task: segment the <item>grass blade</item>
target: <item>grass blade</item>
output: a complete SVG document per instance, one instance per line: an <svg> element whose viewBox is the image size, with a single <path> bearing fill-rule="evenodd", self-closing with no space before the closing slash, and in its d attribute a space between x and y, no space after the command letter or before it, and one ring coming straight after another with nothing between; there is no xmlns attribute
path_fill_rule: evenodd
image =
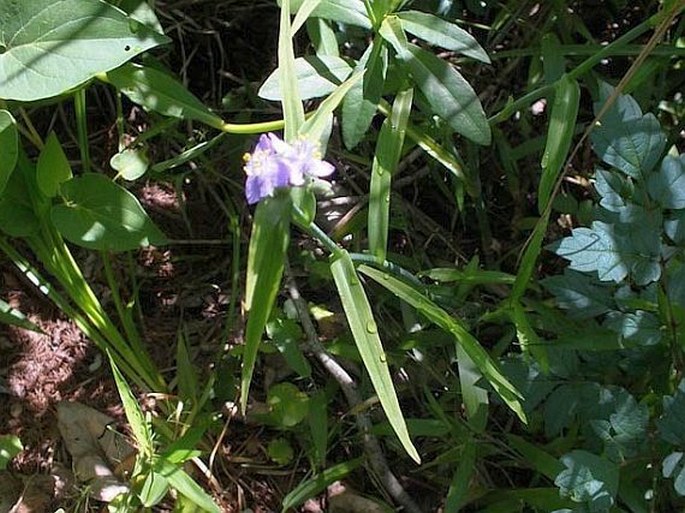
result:
<svg viewBox="0 0 685 513"><path fill-rule="evenodd" d="M409 436L405 420L401 411L375 321L367 298L351 259L347 252L341 250L340 256L332 262L331 269L349 325L359 352L370 377L381 404L395 432L406 451L416 462L420 464L420 457Z"/></svg>

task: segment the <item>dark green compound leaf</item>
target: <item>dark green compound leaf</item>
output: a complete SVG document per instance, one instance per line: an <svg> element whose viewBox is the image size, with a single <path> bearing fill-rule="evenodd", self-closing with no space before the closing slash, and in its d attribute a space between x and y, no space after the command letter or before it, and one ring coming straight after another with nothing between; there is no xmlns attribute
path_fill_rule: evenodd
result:
<svg viewBox="0 0 685 513"><path fill-rule="evenodd" d="M679 447L685 447L685 431L682 426L685 426L685 380L680 381L678 388L673 396L665 396L663 399L663 407L664 413L661 418L657 420L657 424L660 437L665 441Z"/></svg>
<svg viewBox="0 0 685 513"><path fill-rule="evenodd" d="M645 285L659 279L661 272L659 261L661 247L660 232L660 223L648 222L636 225L618 224L610 224L595 220L590 228L578 228L573 230L572 235L551 246L556 253L571 262L570 269L589 273L596 272L601 281L622 282L630 273L638 285ZM647 221L651 220L648 216Z"/></svg>
<svg viewBox="0 0 685 513"><path fill-rule="evenodd" d="M685 243L685 210L679 210L672 213L670 217L664 221L664 231L669 238L677 245L682 247Z"/></svg>
<svg viewBox="0 0 685 513"><path fill-rule="evenodd" d="M629 199L632 195L633 188L631 182L617 173L611 172L597 167L594 177L594 185L595 189L601 198L600 205L604 208L612 212L620 212L627 207L629 203Z"/></svg>
<svg viewBox="0 0 685 513"><path fill-rule="evenodd" d="M97 74L116 68L142 52L169 41L167 37L128 17L124 12L101 0L34 0L30 1L0 0L0 76L0 98L24 101L32 101L56 96L87 81Z"/></svg>
<svg viewBox="0 0 685 513"><path fill-rule="evenodd" d="M572 270L566 269L563 275L555 276L542 280L541 284L555 296L557 304L562 308L569 310L569 316L580 319L596 317L613 309L615 305L610 291L607 287L595 284L590 276Z"/></svg>
<svg viewBox="0 0 685 513"><path fill-rule="evenodd" d="M626 95L620 95L615 103L603 117L598 125L591 134L591 138L596 154L606 163L618 169L627 175L636 178L645 178L660 160L665 146L665 137L655 116L651 114L643 115L635 100ZM597 114L614 89L603 83L600 88L600 101L595 104L595 112Z"/></svg>
<svg viewBox="0 0 685 513"><path fill-rule="evenodd" d="M675 491L681 496L685 496L685 453L678 451L676 451L665 457L662 463L662 474L664 478L673 478Z"/></svg>
<svg viewBox="0 0 685 513"><path fill-rule="evenodd" d="M672 259L669 263L667 270L666 282L667 286L667 296L669 300L685 310L685 264L674 259Z"/></svg>
<svg viewBox="0 0 685 513"><path fill-rule="evenodd" d="M51 218L59 232L68 240L78 245L91 249L114 251L125 251L152 244L157 245L165 244L166 239L162 232L155 226L133 194L103 175L90 173L72 179L62 184L60 190L64 203L52 207Z"/></svg>
<svg viewBox="0 0 685 513"><path fill-rule="evenodd" d="M589 422L594 431L604 444L604 454L615 462L620 463L637 454L646 439L646 432L649 419L649 412L647 406L638 404L634 397L624 390L620 390L614 394L614 406L615 412L610 415L608 420L594 420Z"/></svg>
<svg viewBox="0 0 685 513"><path fill-rule="evenodd" d="M646 346L655 345L660 342L662 337L661 328L661 323L655 315L641 310L631 313L627 313L615 311L608 314L604 326L619 334L624 345L629 346Z"/></svg>
<svg viewBox="0 0 685 513"><path fill-rule="evenodd" d="M566 468L555 478L555 483L560 489L561 496L565 496L578 503L585 503L589 512L603 512L608 510L614 503L618 489L619 479L619 468L615 463L583 450L577 450L562 456L561 461Z"/></svg>
<svg viewBox="0 0 685 513"><path fill-rule="evenodd" d="M681 209L685 208L685 154L678 157L667 155L663 160L661 164L660 169L651 173L648 178L648 190L651 198L658 202L663 208L670 209Z"/></svg>
<svg viewBox="0 0 685 513"><path fill-rule="evenodd" d="M564 429L568 428L578 417L585 418L587 405L596 405L599 400L600 389L598 385L593 383L584 383L582 384L572 384L560 386L551 393L545 401L543 414L545 427L545 433L547 437L553 438L561 435Z"/></svg>

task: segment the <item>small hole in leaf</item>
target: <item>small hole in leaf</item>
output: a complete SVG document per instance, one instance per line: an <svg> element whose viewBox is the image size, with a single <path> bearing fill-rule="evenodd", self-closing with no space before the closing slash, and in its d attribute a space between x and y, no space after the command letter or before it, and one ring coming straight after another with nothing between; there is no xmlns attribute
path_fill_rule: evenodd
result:
<svg viewBox="0 0 685 513"><path fill-rule="evenodd" d="M132 48L128 45L127 44L124 48L125 51L130 51L131 49Z"/></svg>
<svg viewBox="0 0 685 513"><path fill-rule="evenodd" d="M0 45L0 55L5 53L7 51L7 47L5 45L1 44Z"/></svg>

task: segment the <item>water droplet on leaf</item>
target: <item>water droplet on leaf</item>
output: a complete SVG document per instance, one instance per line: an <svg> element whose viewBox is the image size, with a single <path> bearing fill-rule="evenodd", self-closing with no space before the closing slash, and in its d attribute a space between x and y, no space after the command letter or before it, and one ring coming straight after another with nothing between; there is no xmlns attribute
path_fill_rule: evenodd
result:
<svg viewBox="0 0 685 513"><path fill-rule="evenodd" d="M372 320L368 320L366 325L366 329L368 333L371 333L374 334L378 332L376 323Z"/></svg>
<svg viewBox="0 0 685 513"><path fill-rule="evenodd" d="M380 357L380 361L384 363L387 362L387 357L385 353L381 353Z"/></svg>

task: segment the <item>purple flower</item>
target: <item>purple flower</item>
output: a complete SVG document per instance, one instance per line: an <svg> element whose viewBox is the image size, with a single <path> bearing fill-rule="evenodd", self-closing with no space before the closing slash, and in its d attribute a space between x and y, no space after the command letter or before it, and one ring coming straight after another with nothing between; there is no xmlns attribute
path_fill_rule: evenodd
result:
<svg viewBox="0 0 685 513"><path fill-rule="evenodd" d="M301 186L305 184L307 177L314 177L318 178L328 176L334 171L334 166L322 160L318 144L301 138L291 146L272 133L261 135L257 144L252 154L246 154L244 158L245 162L244 169L247 176L245 188L248 203L253 204L268 196L272 196L276 188L290 186Z"/></svg>

